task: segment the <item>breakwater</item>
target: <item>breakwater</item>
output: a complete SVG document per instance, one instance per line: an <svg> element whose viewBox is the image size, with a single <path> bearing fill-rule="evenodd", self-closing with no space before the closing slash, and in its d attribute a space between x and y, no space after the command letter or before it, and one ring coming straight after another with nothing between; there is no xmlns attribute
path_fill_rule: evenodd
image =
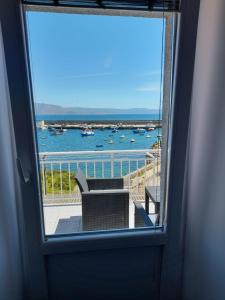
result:
<svg viewBox="0 0 225 300"><path fill-rule="evenodd" d="M49 120L47 121L41 121L37 122L37 127L43 127L45 126L49 128L77 129L83 129L83 128L88 126L93 128L94 129L107 129L112 128L116 126L120 129L144 128L146 129L152 127L157 128L161 128L162 126L162 122L158 120L126 120L122 121L114 120L116 121L108 120L95 120L91 121L83 120Z"/></svg>

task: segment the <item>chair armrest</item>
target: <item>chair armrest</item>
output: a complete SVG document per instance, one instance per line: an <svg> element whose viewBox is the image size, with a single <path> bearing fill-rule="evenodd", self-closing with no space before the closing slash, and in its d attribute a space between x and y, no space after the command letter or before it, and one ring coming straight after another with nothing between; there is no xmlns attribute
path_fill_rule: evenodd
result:
<svg viewBox="0 0 225 300"><path fill-rule="evenodd" d="M141 204L136 201L134 201L135 209L135 227L153 227L154 225L150 219L144 208Z"/></svg>
<svg viewBox="0 0 225 300"><path fill-rule="evenodd" d="M124 178L110 178L108 179L87 179L87 183L88 183L89 190L97 190L114 189L123 189L124 184L123 179Z"/></svg>

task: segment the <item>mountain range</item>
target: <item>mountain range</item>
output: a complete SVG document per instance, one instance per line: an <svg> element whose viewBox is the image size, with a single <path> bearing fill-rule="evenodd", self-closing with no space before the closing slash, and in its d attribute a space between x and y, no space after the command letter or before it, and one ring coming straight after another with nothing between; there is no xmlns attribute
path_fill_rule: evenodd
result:
<svg viewBox="0 0 225 300"><path fill-rule="evenodd" d="M95 115L116 114L154 114L158 113L158 110L154 109L140 108L131 108L127 109L111 108L99 108L71 107L65 107L57 105L42 103L35 103L35 111L37 115Z"/></svg>

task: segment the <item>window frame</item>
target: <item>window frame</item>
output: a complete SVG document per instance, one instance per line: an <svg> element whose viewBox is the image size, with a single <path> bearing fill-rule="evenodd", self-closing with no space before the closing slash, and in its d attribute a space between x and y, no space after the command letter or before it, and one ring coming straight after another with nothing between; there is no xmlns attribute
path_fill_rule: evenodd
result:
<svg viewBox="0 0 225 300"><path fill-rule="evenodd" d="M172 59L173 47L173 22L175 18L171 13L144 11L125 10L84 8L72 7L65 7L30 5L23 5L24 11L23 15L25 27L25 35L26 33L26 18L25 13L31 11L38 12L67 13L75 15L80 14L90 15L109 16L143 17L146 18L164 18L164 40L163 75L162 82L163 86L162 91L162 99L163 107L162 120L163 132L165 132L162 139L162 144L163 144L161 156L161 166L162 172L160 188L163 201L160 202L160 211L164 213L160 215L160 226L156 228L148 228L120 229L115 231L111 230L103 231L95 231L94 234L98 236L99 239L107 234L116 235L121 236L121 234L132 236L135 231L139 232L144 229L144 232L149 232L150 235L153 230L156 233L165 232L166 213L164 209L167 201L166 182L168 168L167 167L169 158L167 150L168 148L168 135L169 129L168 127L170 123L169 115L171 111L171 99L172 89L171 85L172 73L172 65L173 57ZM58 240L67 236L69 239L78 241L81 239L86 238L87 240L92 237L93 233L91 232L81 232L57 235L48 235L44 234L44 240L46 244L50 239L55 238ZM26 48L26 52L28 56L28 37L25 36ZM36 158L38 167L38 171L39 183L40 181L40 167L38 162L38 158ZM38 149L37 142L37 136L35 132L35 141L36 149ZM30 86L30 90L32 90L31 74L29 80ZM35 115L34 110L32 110L33 120L35 120ZM43 205L42 197L40 197L40 201ZM30 70L28 60L28 69ZM38 194L42 194L40 190ZM43 213L43 207L42 208L42 215Z"/></svg>
<svg viewBox="0 0 225 300"><path fill-rule="evenodd" d="M171 280L167 274L176 276L182 265L183 240L185 223L185 216L183 196L185 177L185 165L187 146L190 109L195 51L195 47L198 19L199 0L183 0L178 20L179 25L177 43L173 100L173 119L170 152L170 161L168 190L167 205L168 222L164 231L154 231L146 229L111 234L107 231L107 237L102 234L102 239L97 232L93 238L95 242L91 243L90 234L80 238L65 237L54 241L46 240L43 233L43 218L40 197L40 188L38 184L37 148L35 143L34 120L32 98L32 93L30 87L30 74L28 66L26 48L24 38L23 13L20 1L14 0L0 2L0 11L7 72L17 151L17 156L20 160L24 173L32 182L25 182L21 179L20 190L23 213L19 213L21 239L25 249L24 258L24 268L27 275L27 293L33 295L32 299L47 299L47 281L45 269L45 255L52 255L58 253L64 253L72 247L72 251L90 251L94 249L105 249L106 245L101 241L105 239L111 240L108 247L142 247L147 244L163 246L162 276L161 297L165 297L169 289L176 290L175 286L180 287L178 281L170 287L167 282ZM177 258L174 268L174 261L171 257ZM180 160L180 165L176 164L176 160ZM29 225L31 220L33 226ZM186 57L189 57L188 63ZM34 269L35 273L30 271Z"/></svg>

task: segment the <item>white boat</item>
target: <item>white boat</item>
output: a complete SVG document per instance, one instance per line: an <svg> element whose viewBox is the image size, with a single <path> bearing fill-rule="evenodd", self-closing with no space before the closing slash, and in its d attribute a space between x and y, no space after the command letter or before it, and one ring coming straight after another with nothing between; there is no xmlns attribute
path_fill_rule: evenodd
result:
<svg viewBox="0 0 225 300"><path fill-rule="evenodd" d="M94 136L94 134L95 134L93 130L89 129L86 129L82 131L81 134L83 136Z"/></svg>
<svg viewBox="0 0 225 300"><path fill-rule="evenodd" d="M138 129L134 129L133 132L134 133L145 133L145 129L143 128L136 128Z"/></svg>
<svg viewBox="0 0 225 300"><path fill-rule="evenodd" d="M151 135L146 135L146 138L151 138Z"/></svg>
<svg viewBox="0 0 225 300"><path fill-rule="evenodd" d="M118 129L116 128L115 127L112 131L112 133L114 133L118 132Z"/></svg>
<svg viewBox="0 0 225 300"><path fill-rule="evenodd" d="M125 135L121 135L120 138L120 139L124 139L125 137Z"/></svg>
<svg viewBox="0 0 225 300"><path fill-rule="evenodd" d="M114 144L114 141L113 140L109 140L108 143L109 144Z"/></svg>
<svg viewBox="0 0 225 300"><path fill-rule="evenodd" d="M59 130L56 130L52 131L51 135L62 135L62 132Z"/></svg>
<svg viewBox="0 0 225 300"><path fill-rule="evenodd" d="M130 141L131 143L135 142L135 139L131 139Z"/></svg>

